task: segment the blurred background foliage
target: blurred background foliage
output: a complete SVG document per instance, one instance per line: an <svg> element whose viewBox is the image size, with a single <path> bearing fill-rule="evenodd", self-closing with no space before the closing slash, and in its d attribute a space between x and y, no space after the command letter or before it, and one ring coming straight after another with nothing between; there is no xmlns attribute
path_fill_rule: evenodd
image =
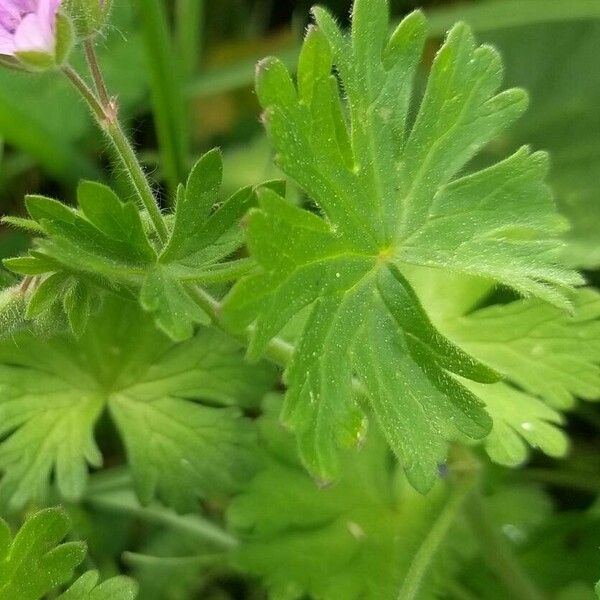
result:
<svg viewBox="0 0 600 600"><path fill-rule="evenodd" d="M194 158L215 145L223 147L225 158L225 196L239 187L273 177L275 172L259 118L258 105L252 87L255 61L272 53L293 65L309 16L310 0L116 0L113 23L102 39L100 50L110 89L118 96L122 113L166 205L172 202L175 184L183 179ZM475 0L471 2L392 0L392 11L397 20L419 5L429 14L432 33L424 59L424 69L432 58L446 28L461 18L471 23L480 41L489 42L501 49L506 68L506 84L523 86L531 93L531 107L526 116L476 160L489 161L524 143L552 152L551 183L561 210L572 222L565 259L584 270L592 283L598 284L600 261L600 90L600 3L596 0ZM32 76L0 70L0 207L3 214L22 214L24 193L40 193L71 201L80 178L109 179L126 195L126 184L111 167L111 157L81 102L61 78L53 75ZM595 503L600 494L600 411L589 405L570 416L571 454L563 462L537 457L525 472L492 471L491 482L514 478L519 484L543 483L549 495L525 491L525 498L497 500L501 517L531 533L526 544L513 539L524 562L538 580L554 581L555 589L579 579L588 581L600 573L600 507ZM92 560L109 574L118 568L115 558L125 549L135 547L146 554L183 555L201 551L194 538L140 524L151 517L128 498L112 498L112 507L98 503L74 509L78 535L89 539ZM134 563L142 585L142 598L189 599L190 589L204 589L202 598L227 599L242 584L199 576L198 564ZM0 257L14 255L28 245L28 238L18 231L4 229L0 231ZM475 556L467 573L477 574L472 588L487 587L480 597L493 598L493 582L482 575ZM322 1L344 22L348 22L349 0ZM560 598L587 598L589 593L572 586ZM164 29L163 13L173 27L171 32ZM561 510L548 520L551 504ZM555 569L556 557L563 557L560 570Z"/></svg>

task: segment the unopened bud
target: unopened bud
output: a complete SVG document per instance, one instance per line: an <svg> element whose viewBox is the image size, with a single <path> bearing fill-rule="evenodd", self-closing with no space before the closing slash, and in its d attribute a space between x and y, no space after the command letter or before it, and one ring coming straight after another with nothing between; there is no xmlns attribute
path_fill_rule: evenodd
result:
<svg viewBox="0 0 600 600"><path fill-rule="evenodd" d="M73 20L77 36L83 39L95 36L104 26L108 21L112 5L112 0L63 0L65 10Z"/></svg>

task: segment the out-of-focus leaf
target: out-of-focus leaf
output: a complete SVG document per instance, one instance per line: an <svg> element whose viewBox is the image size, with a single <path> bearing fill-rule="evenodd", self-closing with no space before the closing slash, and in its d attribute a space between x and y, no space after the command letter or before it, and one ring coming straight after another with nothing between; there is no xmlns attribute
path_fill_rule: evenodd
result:
<svg viewBox="0 0 600 600"><path fill-rule="evenodd" d="M134 303L105 295L101 310L91 317L85 332L79 339L65 333L44 340L23 331L0 344L0 469L3 473L0 485L0 501L17 510L33 499L44 500L53 474L60 493L71 501L80 498L87 484L87 465L100 466L102 456L94 441L94 428L101 413L108 409L123 437L138 493L145 503L157 495L179 508L189 507L197 497L214 495L237 487L252 468L251 444L253 439L252 430L235 405L253 407L272 385L275 371L264 365L251 366L244 362L242 348L217 330L203 330L183 344L176 345L156 329L152 320Z"/></svg>
<svg viewBox="0 0 600 600"><path fill-rule="evenodd" d="M533 25L503 29L482 36L501 50L506 70L507 84L524 86L531 96L531 108L518 123L492 150L504 154L506 147L518 146L527 141L536 147L550 151L551 159L550 181L562 211L571 221L574 229L565 236L569 244L565 254L566 260L577 267L592 268L600 267L600 187L597 182L600 166L600 69L596 68L600 38L600 19L590 19L586 21Z"/></svg>
<svg viewBox="0 0 600 600"><path fill-rule="evenodd" d="M454 569L452 538L443 534L452 530L456 516L456 490L441 482L426 496L420 495L407 483L391 460L385 443L378 432L373 431L364 449L346 454L340 480L333 487L319 488L302 467L292 436L280 428L274 418L279 408L278 398L269 397L266 415L260 421L260 440L265 451L264 466L244 492L233 501L228 513L229 523L242 540L233 557L234 563L249 574L260 576L275 598L294 600L309 596L323 600L393 600L418 561L422 560L416 597L422 600L437 598Z"/></svg>

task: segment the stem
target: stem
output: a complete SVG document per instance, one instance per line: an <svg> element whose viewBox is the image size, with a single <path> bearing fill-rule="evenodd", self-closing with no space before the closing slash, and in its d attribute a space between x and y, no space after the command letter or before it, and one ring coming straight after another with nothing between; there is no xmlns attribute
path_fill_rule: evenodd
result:
<svg viewBox="0 0 600 600"><path fill-rule="evenodd" d="M96 495L90 495L85 498L85 502L97 509L126 514L136 517L144 521L169 527L204 542L209 541L226 550L230 550L239 544L236 538L210 521L195 514L185 515L179 515L173 511L157 506L149 506L143 507L137 503L134 497L126 493L114 492Z"/></svg>
<svg viewBox="0 0 600 600"><path fill-rule="evenodd" d="M506 590L510 592L510 598L517 600L544 600L544 595L529 578L522 568L504 539L496 529L488 514L480 493L476 492L469 500L467 514L472 528L480 544L480 549L487 565L503 584Z"/></svg>
<svg viewBox="0 0 600 600"><path fill-rule="evenodd" d="M456 463L460 470L453 474L453 481L449 484L452 486L446 501L439 515L421 544L417 553L412 561L408 572L403 582L397 598L401 600L416 600L421 597L422 586L426 582L428 573L432 563L446 539L450 530L477 481L478 464L467 454ZM466 463L466 469L462 466Z"/></svg>
<svg viewBox="0 0 600 600"><path fill-rule="evenodd" d="M165 242L168 236L168 232L148 181L135 152L116 118L114 108L109 100L109 106L103 106L89 86L85 82L70 66L65 66L63 71L90 107L100 127L109 137L122 161L141 202L141 206L147 210L161 241ZM221 315L222 307L219 301L201 288L189 284L185 287L195 300L211 318L214 324L221 329L246 344L252 332L250 328L241 336L233 335L223 322ZM293 356L294 348L291 344L280 338L274 338L267 347L266 354L272 361L281 366L286 366ZM361 391L358 386L356 391Z"/></svg>
<svg viewBox="0 0 600 600"><path fill-rule="evenodd" d="M238 334L232 332L223 321L222 316L222 304L204 289L193 285L188 285L187 290L196 302L210 317L214 325L223 331L228 335L247 345L249 339L252 334L252 327L248 327L244 333ZM265 354L271 361L280 366L285 367L291 361L294 351L294 346L281 338L276 337L271 340L266 349Z"/></svg>
<svg viewBox="0 0 600 600"><path fill-rule="evenodd" d="M100 68L95 49L94 42L87 38L84 42L84 49L87 63L95 85L100 101L104 107L108 107L110 104L110 97Z"/></svg>
<svg viewBox="0 0 600 600"><path fill-rule="evenodd" d="M106 117L105 109L101 102L96 97L93 91L75 70L71 66L67 65L62 68L63 72L83 98L92 112L94 116L99 123L102 123Z"/></svg>
<svg viewBox="0 0 600 600"><path fill-rule="evenodd" d="M137 195L140 208L146 209L154 226L160 240L164 243L168 237L168 232L152 190L135 152L123 130L118 120L116 107L113 101L109 101L106 105L99 100L89 86L73 68L67 65L61 69L88 105L92 112L100 128L108 137L113 144L118 156L123 164Z"/></svg>
<svg viewBox="0 0 600 600"><path fill-rule="evenodd" d="M157 233L161 242L164 243L168 240L168 231L150 185L143 169L132 146L117 119L111 118L100 124L113 144L121 161L122 161L141 202L141 207L146 209Z"/></svg>

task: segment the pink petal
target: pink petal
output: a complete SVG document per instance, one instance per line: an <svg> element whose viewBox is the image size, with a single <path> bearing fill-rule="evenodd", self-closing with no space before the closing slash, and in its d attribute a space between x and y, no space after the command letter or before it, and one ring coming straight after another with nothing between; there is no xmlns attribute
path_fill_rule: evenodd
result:
<svg viewBox="0 0 600 600"><path fill-rule="evenodd" d="M39 0L38 3L37 13L39 16L42 22L50 24L52 32L53 30L54 32L56 17L62 0Z"/></svg>
<svg viewBox="0 0 600 600"><path fill-rule="evenodd" d="M41 51L39 52L52 53L54 50L54 37L51 25L47 22L42 22L37 14L31 13L22 20L14 35L15 52Z"/></svg>
<svg viewBox="0 0 600 600"><path fill-rule="evenodd" d="M15 51L14 39L14 35L8 32L0 27L0 55L13 56Z"/></svg>
<svg viewBox="0 0 600 600"><path fill-rule="evenodd" d="M0 5L0 26L4 29L9 33L14 32L19 23L21 19L21 13L18 8L13 5L9 3L7 4Z"/></svg>

